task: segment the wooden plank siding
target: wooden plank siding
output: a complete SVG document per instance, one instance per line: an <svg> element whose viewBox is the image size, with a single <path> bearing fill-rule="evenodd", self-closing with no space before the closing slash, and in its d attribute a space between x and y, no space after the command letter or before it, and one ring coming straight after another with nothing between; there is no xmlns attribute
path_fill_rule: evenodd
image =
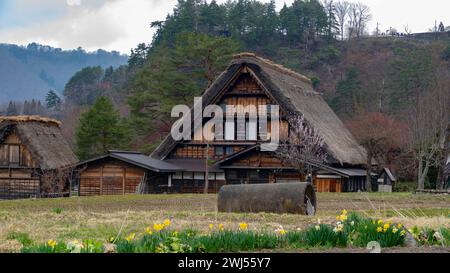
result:
<svg viewBox="0 0 450 273"><path fill-rule="evenodd" d="M338 193L342 192L342 183L341 179L330 179L320 178L316 178L314 179L314 183L317 192L323 192L327 193L332 192Z"/></svg>
<svg viewBox="0 0 450 273"><path fill-rule="evenodd" d="M139 184L142 180L145 174L145 170L116 161L110 160L108 162L98 165L89 166L80 173L80 196L111 195L115 195L134 194Z"/></svg>

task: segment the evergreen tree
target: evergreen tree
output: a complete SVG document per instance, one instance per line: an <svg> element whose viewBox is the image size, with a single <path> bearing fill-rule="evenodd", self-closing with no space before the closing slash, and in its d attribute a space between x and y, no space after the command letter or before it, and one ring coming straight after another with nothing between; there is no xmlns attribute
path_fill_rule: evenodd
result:
<svg viewBox="0 0 450 273"><path fill-rule="evenodd" d="M130 132L128 127L114 108L112 102L107 97L99 97L91 109L81 115L80 119L80 123L76 131L76 153L80 160L84 160L93 157L105 154L112 149L119 149L126 148L130 140Z"/></svg>
<svg viewBox="0 0 450 273"><path fill-rule="evenodd" d="M128 62L128 67L130 70L134 70L139 68L143 66L147 58L150 49L151 48L144 43L140 43L136 48L131 50L131 54L129 59Z"/></svg>
<svg viewBox="0 0 450 273"><path fill-rule="evenodd" d="M60 98L56 93L55 91L51 90L47 93L45 100L46 102L46 107L49 109L55 109L59 107L61 103L61 99Z"/></svg>
<svg viewBox="0 0 450 273"><path fill-rule="evenodd" d="M337 112L348 117L354 115L358 109L360 105L361 99L361 83L358 77L358 71L356 67L352 67L347 71L346 78L338 82L336 89L336 96L331 104L332 108Z"/></svg>
<svg viewBox="0 0 450 273"><path fill-rule="evenodd" d="M6 115L9 116L15 116L19 114L17 108L16 103L11 101L10 100L8 107L6 111Z"/></svg>
<svg viewBox="0 0 450 273"><path fill-rule="evenodd" d="M99 84L103 78L104 72L100 65L95 67L87 67L76 73L69 81L66 85L64 89L64 95L67 99L67 100L76 105L92 105L98 97L102 95L99 88Z"/></svg>

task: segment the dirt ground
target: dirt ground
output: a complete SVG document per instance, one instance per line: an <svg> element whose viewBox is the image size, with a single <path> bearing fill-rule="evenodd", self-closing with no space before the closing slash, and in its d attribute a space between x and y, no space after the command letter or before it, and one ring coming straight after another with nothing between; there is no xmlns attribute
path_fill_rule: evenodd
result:
<svg viewBox="0 0 450 273"><path fill-rule="evenodd" d="M168 218L173 218L173 228L178 229L190 228L207 232L210 224L224 224L227 229L235 229L240 222L247 222L250 229L263 230L274 230L281 225L288 230L303 229L309 225L319 223L331 223L342 209L372 217L403 223L407 227L450 227L450 196L436 195L415 195L408 193L395 193L391 194L375 193L346 193L338 194L331 193L327 194L318 194L318 214L314 217L294 215L280 215L263 213L257 214L227 214L217 213L216 204L218 195L151 195L105 196L99 197L8 201L0 201L0 252L11 252L18 251L22 245L12 238L14 233L25 233L34 241L45 242L50 239L58 240L89 239L105 240L120 233L141 232L147 227ZM447 249L402 249L385 250L391 252L431 252L450 251ZM335 251L368 251L355 249Z"/></svg>

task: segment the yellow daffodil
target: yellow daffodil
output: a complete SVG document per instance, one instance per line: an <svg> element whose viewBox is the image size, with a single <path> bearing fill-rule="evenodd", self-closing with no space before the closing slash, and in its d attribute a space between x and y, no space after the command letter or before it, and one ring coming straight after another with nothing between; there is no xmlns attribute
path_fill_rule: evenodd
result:
<svg viewBox="0 0 450 273"><path fill-rule="evenodd" d="M213 230L214 229L214 225L212 224L210 224L209 227L210 230Z"/></svg>
<svg viewBox="0 0 450 273"><path fill-rule="evenodd" d="M399 223L397 226L399 229L403 227L403 225Z"/></svg>
<svg viewBox="0 0 450 273"><path fill-rule="evenodd" d="M136 235L135 233L131 233L130 235L126 237L126 239L129 243L130 241L131 243L132 239L133 241Z"/></svg>
<svg viewBox="0 0 450 273"><path fill-rule="evenodd" d="M246 223L240 223L239 226L240 230L244 231L248 229L248 224Z"/></svg>
<svg viewBox="0 0 450 273"><path fill-rule="evenodd" d="M279 235L281 235L281 236L286 234L286 231L283 229L279 229L275 232Z"/></svg>
<svg viewBox="0 0 450 273"><path fill-rule="evenodd" d="M224 225L223 224L219 224L219 229L220 231L224 231Z"/></svg>
<svg viewBox="0 0 450 273"><path fill-rule="evenodd" d="M167 227L171 225L171 220L167 219L163 222L164 227Z"/></svg>
<svg viewBox="0 0 450 273"><path fill-rule="evenodd" d="M382 223L384 222L380 219L381 220L378 220L377 224L380 225L384 224Z"/></svg>
<svg viewBox="0 0 450 273"><path fill-rule="evenodd" d="M152 228L151 227L147 227L145 230L145 233L149 235L152 235L153 233Z"/></svg>
<svg viewBox="0 0 450 273"><path fill-rule="evenodd" d="M387 230L388 228L389 230L390 224L389 223L386 223L383 228Z"/></svg>
<svg viewBox="0 0 450 273"><path fill-rule="evenodd" d="M348 218L346 214L342 214L340 217L341 221L346 221Z"/></svg>
<svg viewBox="0 0 450 273"><path fill-rule="evenodd" d="M159 232L164 229L165 225L164 227L164 224L161 224L155 223L153 227L153 229L157 232Z"/></svg>
<svg viewBox="0 0 450 273"><path fill-rule="evenodd" d="M380 233L384 230L383 229L382 227L378 227L377 230L378 233Z"/></svg>
<svg viewBox="0 0 450 273"><path fill-rule="evenodd" d="M48 246L52 248L55 248L57 244L57 242L53 240L49 240L47 243Z"/></svg>
<svg viewBox="0 0 450 273"><path fill-rule="evenodd" d="M391 231L395 234L399 231L397 230L399 229L395 228Z"/></svg>
<svg viewBox="0 0 450 273"><path fill-rule="evenodd" d="M347 210L344 209L342 212L342 215L347 215L348 211L347 213Z"/></svg>

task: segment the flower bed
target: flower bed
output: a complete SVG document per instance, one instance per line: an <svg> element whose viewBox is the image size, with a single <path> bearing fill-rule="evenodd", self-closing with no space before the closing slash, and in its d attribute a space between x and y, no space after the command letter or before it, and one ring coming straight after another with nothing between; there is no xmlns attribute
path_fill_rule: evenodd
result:
<svg viewBox="0 0 450 273"><path fill-rule="evenodd" d="M301 249L315 247L365 247L371 242L376 242L382 247L391 247L400 246L404 244L407 231L402 224L388 222L378 219L364 218L357 214L349 214L344 210L341 215L336 217L336 222L331 225L320 223L305 230L287 231L281 226L274 231L266 232L252 230L247 223L240 223L234 226L217 225L209 224L210 233L200 233L194 230L184 230L178 231L171 228L171 220L166 220L161 223L156 223L148 227L141 233L131 233L125 236L110 237L106 242L98 242L90 240L81 241L61 242L50 240L45 244L28 243L20 250L25 253L102 253L106 252L117 253L210 253L289 249ZM412 232L417 239L424 238L426 233L427 242L433 244L445 242L448 238L450 231L443 229L443 231L420 231Z"/></svg>

